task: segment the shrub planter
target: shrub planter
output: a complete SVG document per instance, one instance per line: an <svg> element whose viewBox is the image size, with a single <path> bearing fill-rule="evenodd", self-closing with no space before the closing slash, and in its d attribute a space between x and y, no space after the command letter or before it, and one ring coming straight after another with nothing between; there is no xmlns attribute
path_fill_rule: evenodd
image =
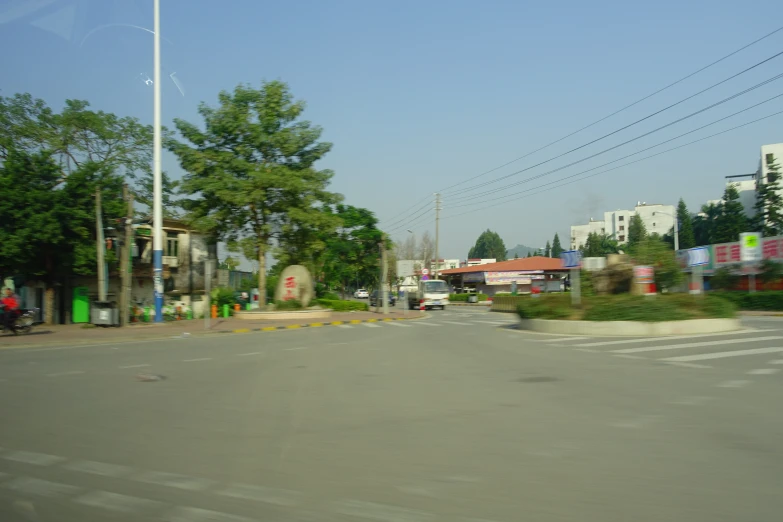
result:
<svg viewBox="0 0 783 522"><path fill-rule="evenodd" d="M298 320L327 319L331 317L332 309L311 309L308 310L272 311L253 310L247 311L239 311L234 313L233 317L237 319L246 320Z"/></svg>
<svg viewBox="0 0 783 522"><path fill-rule="evenodd" d="M741 328L740 321L734 318L715 318L711 319L694 319L674 321L652 322L628 321L584 321L537 319L520 319L520 329L544 333L606 337L614 336L621 337L682 335L714 333L734 331Z"/></svg>

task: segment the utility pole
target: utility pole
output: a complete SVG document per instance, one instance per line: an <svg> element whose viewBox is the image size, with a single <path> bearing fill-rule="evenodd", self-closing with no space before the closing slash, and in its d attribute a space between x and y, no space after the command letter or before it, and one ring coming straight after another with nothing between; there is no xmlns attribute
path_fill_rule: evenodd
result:
<svg viewBox="0 0 783 522"><path fill-rule="evenodd" d="M96 237L97 259L98 289L99 301L104 302L107 300L105 256L105 244L102 215L101 189L97 186L95 196L96 220Z"/></svg>
<svg viewBox="0 0 783 522"><path fill-rule="evenodd" d="M436 197L435 202L435 266L434 270L435 280L439 279L440 274L439 273L440 264L439 251L439 225L441 205L440 194L436 192L435 197Z"/></svg>
<svg viewBox="0 0 783 522"><path fill-rule="evenodd" d="M129 314L131 291L131 272L132 266L131 262L132 248L134 238L133 229L133 211L134 200L133 195L129 190L127 184L123 184L123 195L127 205L126 215L125 220L124 241L122 250L120 266L122 286L120 301L120 312L119 317L121 326L127 325Z"/></svg>
<svg viewBox="0 0 783 522"><path fill-rule="evenodd" d="M387 254L385 242L385 236L382 235L382 239L380 247L381 251L381 289L378 294L383 304L382 303L383 314L387 316L389 312L388 307L388 288L387 279L388 271Z"/></svg>
<svg viewBox="0 0 783 522"><path fill-rule="evenodd" d="M162 259L163 255L162 175L161 157L162 153L161 102L161 68L160 45L160 0L154 0L153 5L154 14L153 19L154 74L153 85L153 219L153 276L155 315L155 322L163 322L163 294L164 290L163 279L163 264Z"/></svg>

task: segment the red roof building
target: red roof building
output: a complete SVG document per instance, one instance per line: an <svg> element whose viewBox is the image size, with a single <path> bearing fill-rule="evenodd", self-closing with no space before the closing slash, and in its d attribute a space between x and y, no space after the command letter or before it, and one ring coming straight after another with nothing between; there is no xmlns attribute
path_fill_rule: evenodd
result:
<svg viewBox="0 0 783 522"><path fill-rule="evenodd" d="M545 291L561 291L561 279L568 273L569 269L563 268L561 259L536 256L474 266L468 266L440 271L440 275L449 280L452 286L461 290L472 289L491 296L501 292L511 292L514 284L519 293L527 293L532 292L534 287L538 290Z"/></svg>

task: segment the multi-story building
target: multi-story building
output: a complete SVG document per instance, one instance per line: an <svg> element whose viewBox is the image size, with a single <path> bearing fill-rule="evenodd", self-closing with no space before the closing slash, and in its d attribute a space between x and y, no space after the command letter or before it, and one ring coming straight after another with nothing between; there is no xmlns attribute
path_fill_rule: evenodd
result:
<svg viewBox="0 0 783 522"><path fill-rule="evenodd" d="M598 221L591 218L587 224L571 226L570 249L578 249L585 243L590 233L605 234L613 237L621 244L628 242L628 229L631 219L635 214L640 216L649 235L655 233L662 236L668 233L673 229L677 209L673 205L651 204L644 202L638 202L634 210L619 210L604 212L604 220Z"/></svg>

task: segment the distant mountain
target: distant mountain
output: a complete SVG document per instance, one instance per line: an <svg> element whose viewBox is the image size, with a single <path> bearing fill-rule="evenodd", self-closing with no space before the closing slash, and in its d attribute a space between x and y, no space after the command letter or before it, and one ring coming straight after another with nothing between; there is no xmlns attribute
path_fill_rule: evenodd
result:
<svg viewBox="0 0 783 522"><path fill-rule="evenodd" d="M515 255L520 258L528 257L528 253L535 253L537 249L532 247L525 246L525 245L520 244L515 247L507 251L507 259L514 259Z"/></svg>

